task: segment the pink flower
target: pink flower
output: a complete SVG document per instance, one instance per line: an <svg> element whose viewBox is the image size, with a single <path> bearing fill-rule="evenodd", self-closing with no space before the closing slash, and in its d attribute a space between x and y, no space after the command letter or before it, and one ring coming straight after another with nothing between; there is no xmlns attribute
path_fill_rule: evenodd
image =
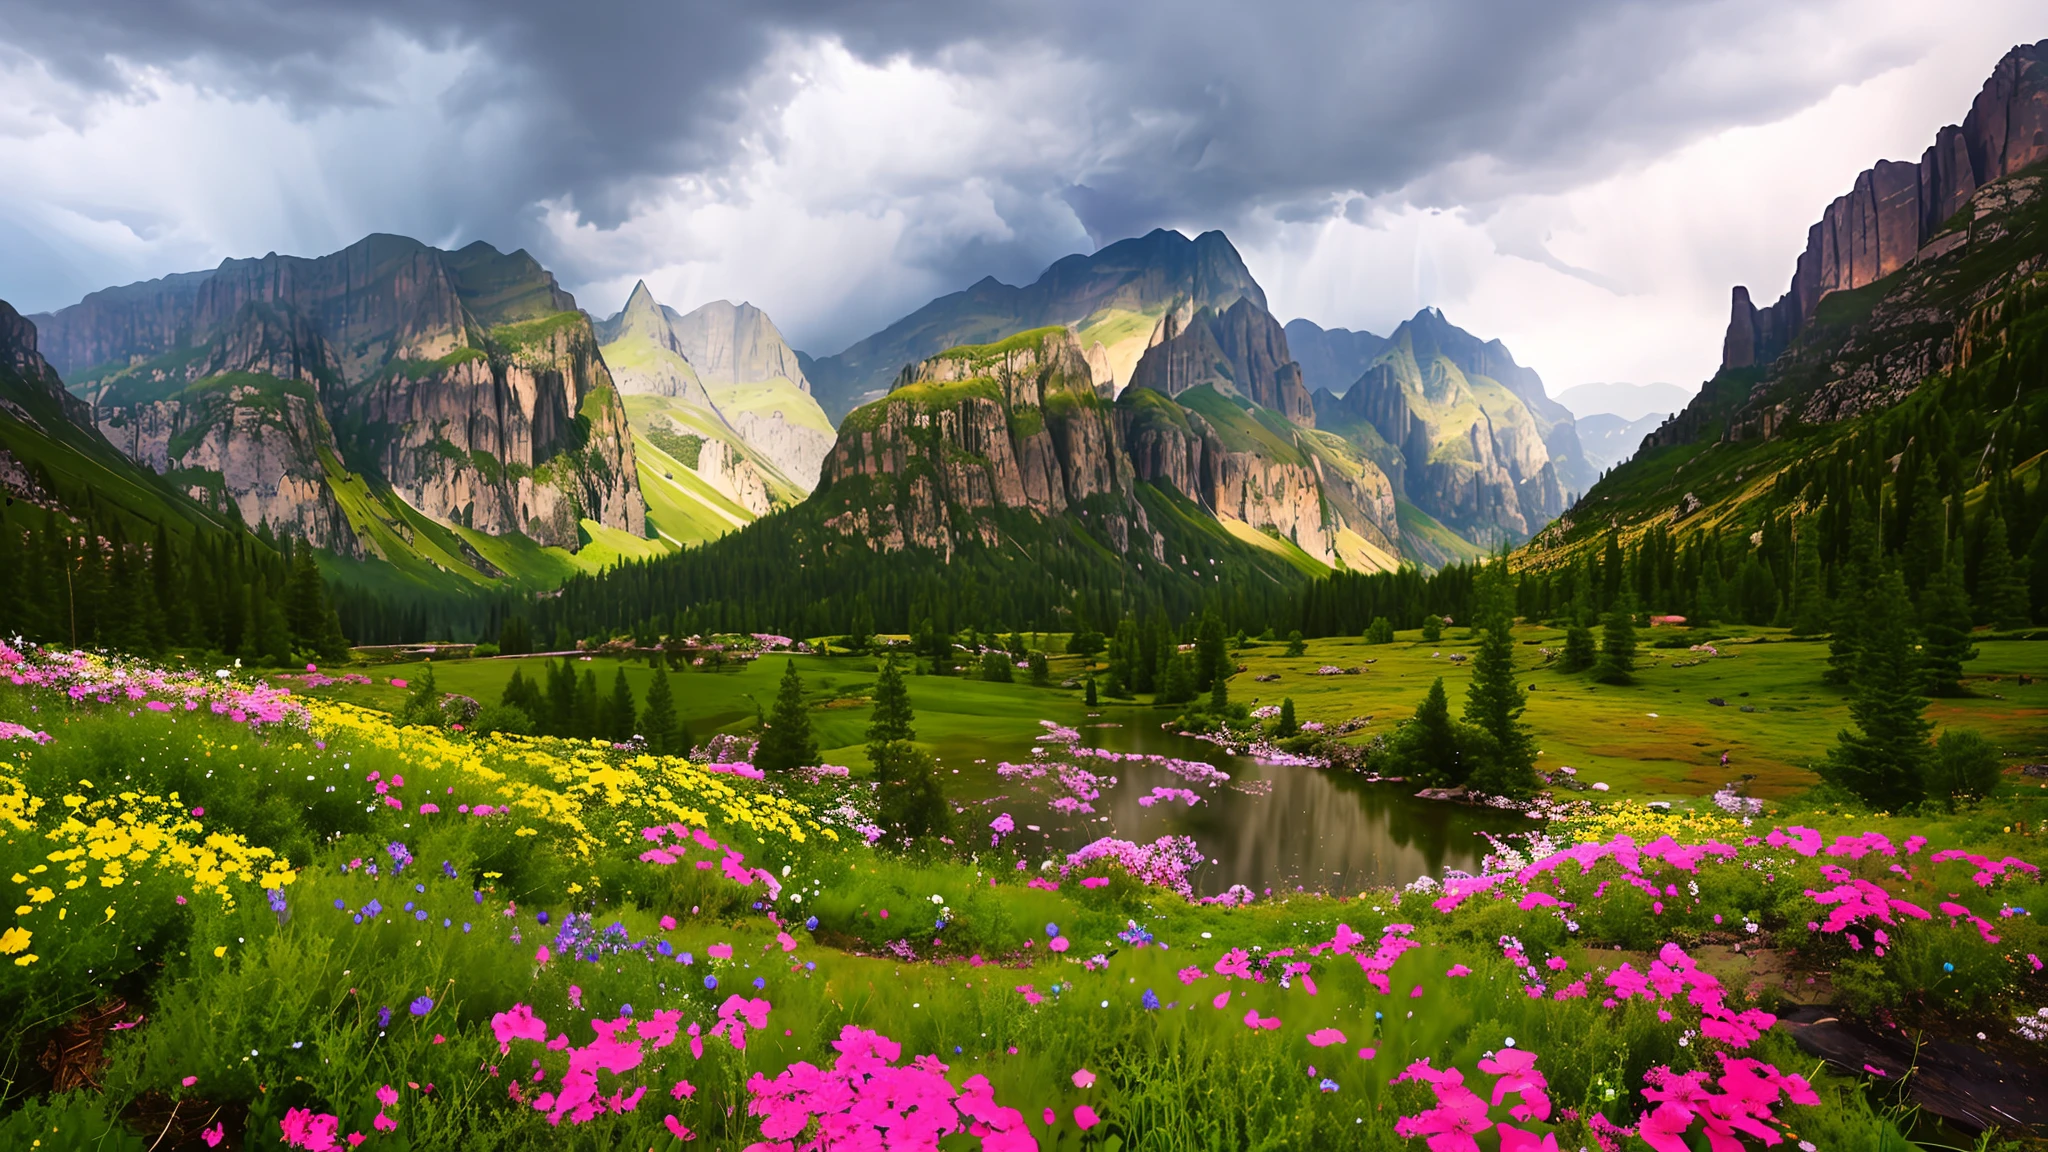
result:
<svg viewBox="0 0 2048 1152"><path fill-rule="evenodd" d="M1050 950L1056 953L1064 953L1069 950L1070 944L1066 937L1062 935L1053 937L1048 946Z"/></svg>
<svg viewBox="0 0 2048 1152"><path fill-rule="evenodd" d="M664 1124L676 1139L690 1141L695 1139L695 1134L684 1125L680 1123L674 1115L670 1114L664 1117Z"/></svg>
<svg viewBox="0 0 2048 1152"><path fill-rule="evenodd" d="M1277 1018L1261 1017L1255 1008L1248 1011L1244 1019L1246 1026L1254 1029L1267 1030L1277 1030L1282 1022Z"/></svg>
<svg viewBox="0 0 2048 1152"><path fill-rule="evenodd" d="M1320 1048L1345 1043L1347 1038L1340 1030L1333 1028L1323 1028L1311 1033L1307 1037L1308 1042L1313 1046Z"/></svg>
<svg viewBox="0 0 2048 1152"><path fill-rule="evenodd" d="M1083 1068L1073 1073L1071 1078L1075 1087L1082 1089L1090 1088L1095 1083L1096 1075L1090 1071Z"/></svg>
<svg viewBox="0 0 2048 1152"><path fill-rule="evenodd" d="M545 1022L536 1017L529 1006L517 1003L511 1011L494 1015L491 1022L493 1032L501 1047L501 1055L509 1053L510 1041L514 1039L524 1039L543 1044L548 1036Z"/></svg>
<svg viewBox="0 0 2048 1152"><path fill-rule="evenodd" d="M1087 889L1095 889L1105 887L1110 883L1108 877L1087 877L1081 880L1082 886Z"/></svg>
<svg viewBox="0 0 2048 1152"><path fill-rule="evenodd" d="M1469 976L1472 970L1467 966L1461 963L1455 964L1446 972L1446 976L1450 978L1459 978Z"/></svg>
<svg viewBox="0 0 2048 1152"><path fill-rule="evenodd" d="M216 1123L212 1128L204 1130L201 1135L207 1147L214 1148L220 1145L224 1137L224 1123Z"/></svg>
<svg viewBox="0 0 2048 1152"><path fill-rule="evenodd" d="M1371 1047L1367 1047L1359 1049L1357 1055L1362 1060L1370 1061L1376 1057L1376 1049Z"/></svg>
<svg viewBox="0 0 2048 1152"><path fill-rule="evenodd" d="M280 1122L283 1142L288 1146L310 1152L334 1152L339 1121L335 1115L315 1113L309 1109L291 1108Z"/></svg>
<svg viewBox="0 0 2048 1152"><path fill-rule="evenodd" d="M375 1091L375 1095L381 1105L385 1108L394 1107L398 1100L397 1092L387 1083Z"/></svg>
<svg viewBox="0 0 2048 1152"><path fill-rule="evenodd" d="M726 960L732 958L732 946L727 943L717 943L710 946L707 950L708 955L713 959Z"/></svg>
<svg viewBox="0 0 2048 1152"><path fill-rule="evenodd" d="M1084 1131L1090 1129L1101 1122L1097 1114L1089 1105L1084 1104L1076 1107L1074 1113L1075 1123Z"/></svg>
<svg viewBox="0 0 2048 1152"><path fill-rule="evenodd" d="M1231 996L1231 992L1227 991L1215 997L1212 1001L1213 1007L1220 1010L1224 1008L1228 1003Z"/></svg>
<svg viewBox="0 0 2048 1152"><path fill-rule="evenodd" d="M687 1099L695 1095L696 1087L685 1080L680 1080L671 1088L671 1096L679 1100Z"/></svg>
<svg viewBox="0 0 2048 1152"><path fill-rule="evenodd" d="M1481 1059L1478 1064L1480 1071L1498 1077L1492 1092L1491 1103L1498 1106L1508 1094L1519 1096L1522 1102L1511 1109L1511 1114L1523 1121L1544 1121L1550 1116L1551 1103L1546 1093L1547 1080L1535 1067L1536 1057L1534 1053L1521 1049L1504 1049L1491 1057Z"/></svg>
<svg viewBox="0 0 2048 1152"><path fill-rule="evenodd" d="M187 1088L196 1084L198 1078L195 1076L187 1076L182 1079L181 1084Z"/></svg>
<svg viewBox="0 0 2048 1152"><path fill-rule="evenodd" d="M677 924L673 916L665 915L659 921L660 928L664 931L672 931L676 928Z"/></svg>
<svg viewBox="0 0 2048 1152"><path fill-rule="evenodd" d="M373 1129L380 1131L395 1131L398 1126L395 1120L391 1119L385 1112L380 1111L373 1121Z"/></svg>

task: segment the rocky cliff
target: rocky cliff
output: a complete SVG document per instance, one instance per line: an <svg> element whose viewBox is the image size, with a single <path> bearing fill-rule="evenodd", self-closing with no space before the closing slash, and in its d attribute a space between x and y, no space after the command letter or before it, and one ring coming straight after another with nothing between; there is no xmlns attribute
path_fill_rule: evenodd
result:
<svg viewBox="0 0 2048 1152"><path fill-rule="evenodd" d="M1918 162L1883 160L1856 176L1848 193L1834 200L1810 230L1787 292L1769 308L1756 308L1746 287L1733 289L1732 313L1724 341L1723 368L1745 368L1774 360L1813 319L1822 299L1832 292L1857 289L1888 277L1914 261L1933 237L1946 231L1979 188L2019 171L2048 156L2048 41L2013 48L1996 66L1961 124L1941 128Z"/></svg>
<svg viewBox="0 0 2048 1152"><path fill-rule="evenodd" d="M366 474L412 507L444 523L492 533L522 532L547 545L577 549L581 519L640 534L645 520L626 423L589 322L547 272L522 251L504 255L481 243L450 253L402 237L374 235L341 252L315 259L277 256L226 261L215 271L108 290L41 320L78 371L75 386L92 398L97 422L132 457L219 503L233 503L245 519L347 553L376 552L333 489L352 474Z"/></svg>
<svg viewBox="0 0 2048 1152"><path fill-rule="evenodd" d="M724 419L736 430L750 448L768 459L803 492L816 485L823 457L833 444L834 426L811 393L811 386L798 356L765 313L747 302L737 305L718 299L683 315L664 309L679 345L706 384Z"/></svg>
<svg viewBox="0 0 2048 1152"><path fill-rule="evenodd" d="M1226 396L1240 396L1302 427L1314 427L1314 412L1297 363L1292 358L1284 329L1263 307L1243 296L1221 313L1203 307L1176 331L1170 320L1163 339L1145 352L1129 382L1174 397L1191 388L1208 387Z"/></svg>
<svg viewBox="0 0 2048 1152"><path fill-rule="evenodd" d="M1325 329L1307 319L1288 321L1284 329L1290 350L1301 367L1304 387L1312 393L1323 388L1340 395L1367 370L1371 363L1387 347L1388 339L1368 331L1354 331L1342 328Z"/></svg>
<svg viewBox="0 0 2048 1152"><path fill-rule="evenodd" d="M811 376L827 412L843 412L881 394L900 371L952 347L993 342L1042 325L1072 325L1077 329L1083 351L1098 360L1095 372L1114 390L1124 384L1162 317L1173 308L1225 310L1242 297L1265 309L1265 295L1222 232L1207 232L1191 240L1176 231L1157 230L1144 237L1115 242L1090 255L1071 255L1053 264L1031 286L1017 287L987 278L966 289L938 299L836 355L811 361Z"/></svg>
<svg viewBox="0 0 2048 1152"><path fill-rule="evenodd" d="M1151 528L1133 490L1137 477L1120 447L1115 416L1096 390L1079 342L1064 327L1028 331L996 344L955 348L907 369L887 397L856 410L844 420L811 502L824 509L827 528L882 552L924 547L948 557L969 534L991 548L1001 543L1001 525L984 511L1023 511L1050 518L1074 513L1092 517L1092 527L1116 550L1163 558L1163 541Z"/></svg>

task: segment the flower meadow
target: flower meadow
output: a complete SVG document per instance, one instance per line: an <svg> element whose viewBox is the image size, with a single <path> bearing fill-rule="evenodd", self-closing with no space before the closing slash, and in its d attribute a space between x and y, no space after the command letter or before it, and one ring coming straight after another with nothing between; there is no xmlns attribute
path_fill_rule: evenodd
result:
<svg viewBox="0 0 2048 1152"><path fill-rule="evenodd" d="M1103 842L1048 861L1006 851L1007 816L948 852L870 847L871 791L841 773L756 776L622 746L396 726L387 714L292 695L229 670L167 671L95 654L0 649L0 860L14 899L0 929L0 1003L9 1036L0 1147L396 1149L598 1148L859 1149L1575 1149L1900 1148L1917 1122L1891 1077L1805 1055L1782 1018L1800 1003L1826 1003L1894 1033L1978 1033L2020 1055L2044 1043L2040 875L2026 830L1981 813L1913 822L1835 812L1657 811L1617 801L1494 846L1483 869L1360 894L1193 899L1186 875L1204 857L1195 838ZM1008 768L1087 805L1114 767L1063 748ZM1230 802L1220 772L1192 765L1153 802L1194 808Z"/></svg>

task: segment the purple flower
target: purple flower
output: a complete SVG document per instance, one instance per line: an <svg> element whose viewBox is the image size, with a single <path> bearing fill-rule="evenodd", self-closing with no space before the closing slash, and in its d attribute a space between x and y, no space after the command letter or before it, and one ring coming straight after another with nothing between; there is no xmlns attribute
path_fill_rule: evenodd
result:
<svg viewBox="0 0 2048 1152"><path fill-rule="evenodd" d="M390 1006L384 1006L379 1008L378 1017L379 1025L380 1029L388 1029L390 1023L392 1012Z"/></svg>
<svg viewBox="0 0 2048 1152"><path fill-rule="evenodd" d="M409 1010L414 1017L422 1017L428 1014L434 1007L434 1001L426 996L421 996L410 1003Z"/></svg>
<svg viewBox="0 0 2048 1152"><path fill-rule="evenodd" d="M814 915L808 918L805 923L806 930L815 931L819 924L819 919Z"/></svg>
<svg viewBox="0 0 2048 1152"><path fill-rule="evenodd" d="M704 977L704 985L707 990L715 990L719 984L716 975L708 975Z"/></svg>
<svg viewBox="0 0 2048 1152"><path fill-rule="evenodd" d="M1141 999L1142 1006L1147 1010L1159 1010L1160 1002L1153 989L1148 988L1144 993Z"/></svg>
<svg viewBox="0 0 2048 1152"><path fill-rule="evenodd" d="M537 913L537 923L544 925L549 924L549 914L544 910Z"/></svg>

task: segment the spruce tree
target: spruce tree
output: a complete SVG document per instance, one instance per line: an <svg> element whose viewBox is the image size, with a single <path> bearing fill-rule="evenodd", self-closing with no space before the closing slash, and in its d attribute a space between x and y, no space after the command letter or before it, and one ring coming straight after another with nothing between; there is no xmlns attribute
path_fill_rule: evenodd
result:
<svg viewBox="0 0 2048 1152"><path fill-rule="evenodd" d="M1387 743L1387 754L1397 772L1413 782L1433 787L1455 787L1465 783L1468 773L1461 752L1460 734L1449 712L1447 696L1442 678L1438 677L1410 720L1396 731Z"/></svg>
<svg viewBox="0 0 2048 1152"><path fill-rule="evenodd" d="M1155 702L1162 704L1182 704L1194 699L1196 694L1193 675L1187 655L1177 652L1168 659Z"/></svg>
<svg viewBox="0 0 2048 1152"><path fill-rule="evenodd" d="M1580 672L1592 667L1597 660L1597 648L1591 628L1581 618L1576 618L1567 629L1562 654L1560 658L1560 670L1567 672Z"/></svg>
<svg viewBox="0 0 2048 1152"><path fill-rule="evenodd" d="M1027 658L1031 683L1036 686L1046 686L1050 681L1049 661L1045 653L1037 650L1032 650Z"/></svg>
<svg viewBox="0 0 2048 1152"><path fill-rule="evenodd" d="M1829 620L1825 575L1820 556L1818 516L1802 517L1797 528L1795 547L1792 616L1792 633L1801 636L1813 636L1827 631Z"/></svg>
<svg viewBox="0 0 2048 1152"><path fill-rule="evenodd" d="M909 743L895 743L886 746L883 760L877 763L877 773L881 778L878 797L879 821L893 842L902 842L943 835L950 827L950 812L938 780L934 761L929 754Z"/></svg>
<svg viewBox="0 0 2048 1152"><path fill-rule="evenodd" d="M577 739L591 739L601 734L600 698L594 671L586 671L575 681L574 709L572 717L570 735Z"/></svg>
<svg viewBox="0 0 2048 1152"><path fill-rule="evenodd" d="M1633 615L1634 606L1630 598L1624 597L1615 604L1604 619L1600 654L1596 666L1595 677L1603 683L1623 685L1632 683L1635 664L1636 639Z"/></svg>
<svg viewBox="0 0 2048 1152"><path fill-rule="evenodd" d="M1284 737L1293 735L1300 730L1292 697L1284 698L1278 718L1277 734Z"/></svg>
<svg viewBox="0 0 2048 1152"><path fill-rule="evenodd" d="M1992 511L1984 528L1983 552L1978 575L1975 619L2001 630L2026 627L2030 619L2028 588L2011 553L2006 524L2003 518Z"/></svg>
<svg viewBox="0 0 2048 1152"><path fill-rule="evenodd" d="M1288 641L1288 646L1285 651L1285 656L1291 658L1299 658L1305 656L1306 646L1302 631L1294 630L1289 632Z"/></svg>
<svg viewBox="0 0 2048 1152"><path fill-rule="evenodd" d="M1850 712L1855 731L1844 730L1820 769L1821 775L1879 810L1897 811L1924 796L1923 766L1928 753L1929 724L1922 715L1928 701L1918 693L1922 678L1909 597L1901 574L1893 569L1876 580L1865 606Z"/></svg>
<svg viewBox="0 0 2048 1152"><path fill-rule="evenodd" d="M1195 688L1197 692L1209 689L1219 676L1227 677L1233 668L1226 649L1226 638L1222 622L1213 610L1205 610L1197 632L1195 654Z"/></svg>
<svg viewBox="0 0 2048 1152"><path fill-rule="evenodd" d="M1219 717L1223 716L1229 709L1228 679L1222 675L1216 675L1213 680L1210 693L1209 711Z"/></svg>
<svg viewBox="0 0 2048 1152"><path fill-rule="evenodd" d="M1424 616L1421 631L1421 637L1423 641L1434 644L1440 641L1442 632L1442 618L1434 614L1428 614Z"/></svg>
<svg viewBox="0 0 2048 1152"><path fill-rule="evenodd" d="M1086 676L1084 695L1084 705L1090 708L1098 707L1099 701L1096 681L1092 672Z"/></svg>
<svg viewBox="0 0 2048 1152"><path fill-rule="evenodd" d="M875 684L871 719L866 733L870 760L880 771L893 746L907 744L916 739L912 722L914 717L901 673L892 653L887 659Z"/></svg>
<svg viewBox="0 0 2048 1152"><path fill-rule="evenodd" d="M568 738L574 735L576 704L576 681L573 667L566 656L548 663L547 712L544 722L546 735Z"/></svg>
<svg viewBox="0 0 2048 1152"><path fill-rule="evenodd" d="M647 694L640 727L649 749L657 754L681 756L687 753L689 747L682 743L682 735L667 668L657 665Z"/></svg>
<svg viewBox="0 0 2048 1152"><path fill-rule="evenodd" d="M1526 698L1515 677L1512 621L1504 557L1488 565L1482 572L1483 587L1477 590L1479 615L1473 622L1481 637L1467 694L1464 720L1490 737L1497 759L1498 776L1490 790L1506 795L1525 795L1533 791L1535 750L1528 729L1520 720Z"/></svg>
<svg viewBox="0 0 2048 1152"><path fill-rule="evenodd" d="M1959 547L1930 579L1919 599L1920 629L1923 637L1922 664L1926 693L1936 696L1957 696L1966 694L1962 684L1963 664L1978 655L1970 636L1971 620L1969 603L1963 584L1963 568Z"/></svg>
<svg viewBox="0 0 2048 1152"><path fill-rule="evenodd" d="M631 740L637 733L637 718L635 702L622 665L616 669L610 693L601 708L603 718L600 735L614 743L624 743Z"/></svg>
<svg viewBox="0 0 2048 1152"><path fill-rule="evenodd" d="M757 747L754 763L764 771L783 771L818 763L818 749L811 730L809 714L803 699L803 683L792 658L786 662L785 672L780 681L778 694Z"/></svg>
<svg viewBox="0 0 2048 1152"><path fill-rule="evenodd" d="M434 667L430 661L425 664L421 673L412 680L409 686L411 691L402 708L400 720L405 725L439 726L442 719L440 705L441 695L438 689Z"/></svg>

